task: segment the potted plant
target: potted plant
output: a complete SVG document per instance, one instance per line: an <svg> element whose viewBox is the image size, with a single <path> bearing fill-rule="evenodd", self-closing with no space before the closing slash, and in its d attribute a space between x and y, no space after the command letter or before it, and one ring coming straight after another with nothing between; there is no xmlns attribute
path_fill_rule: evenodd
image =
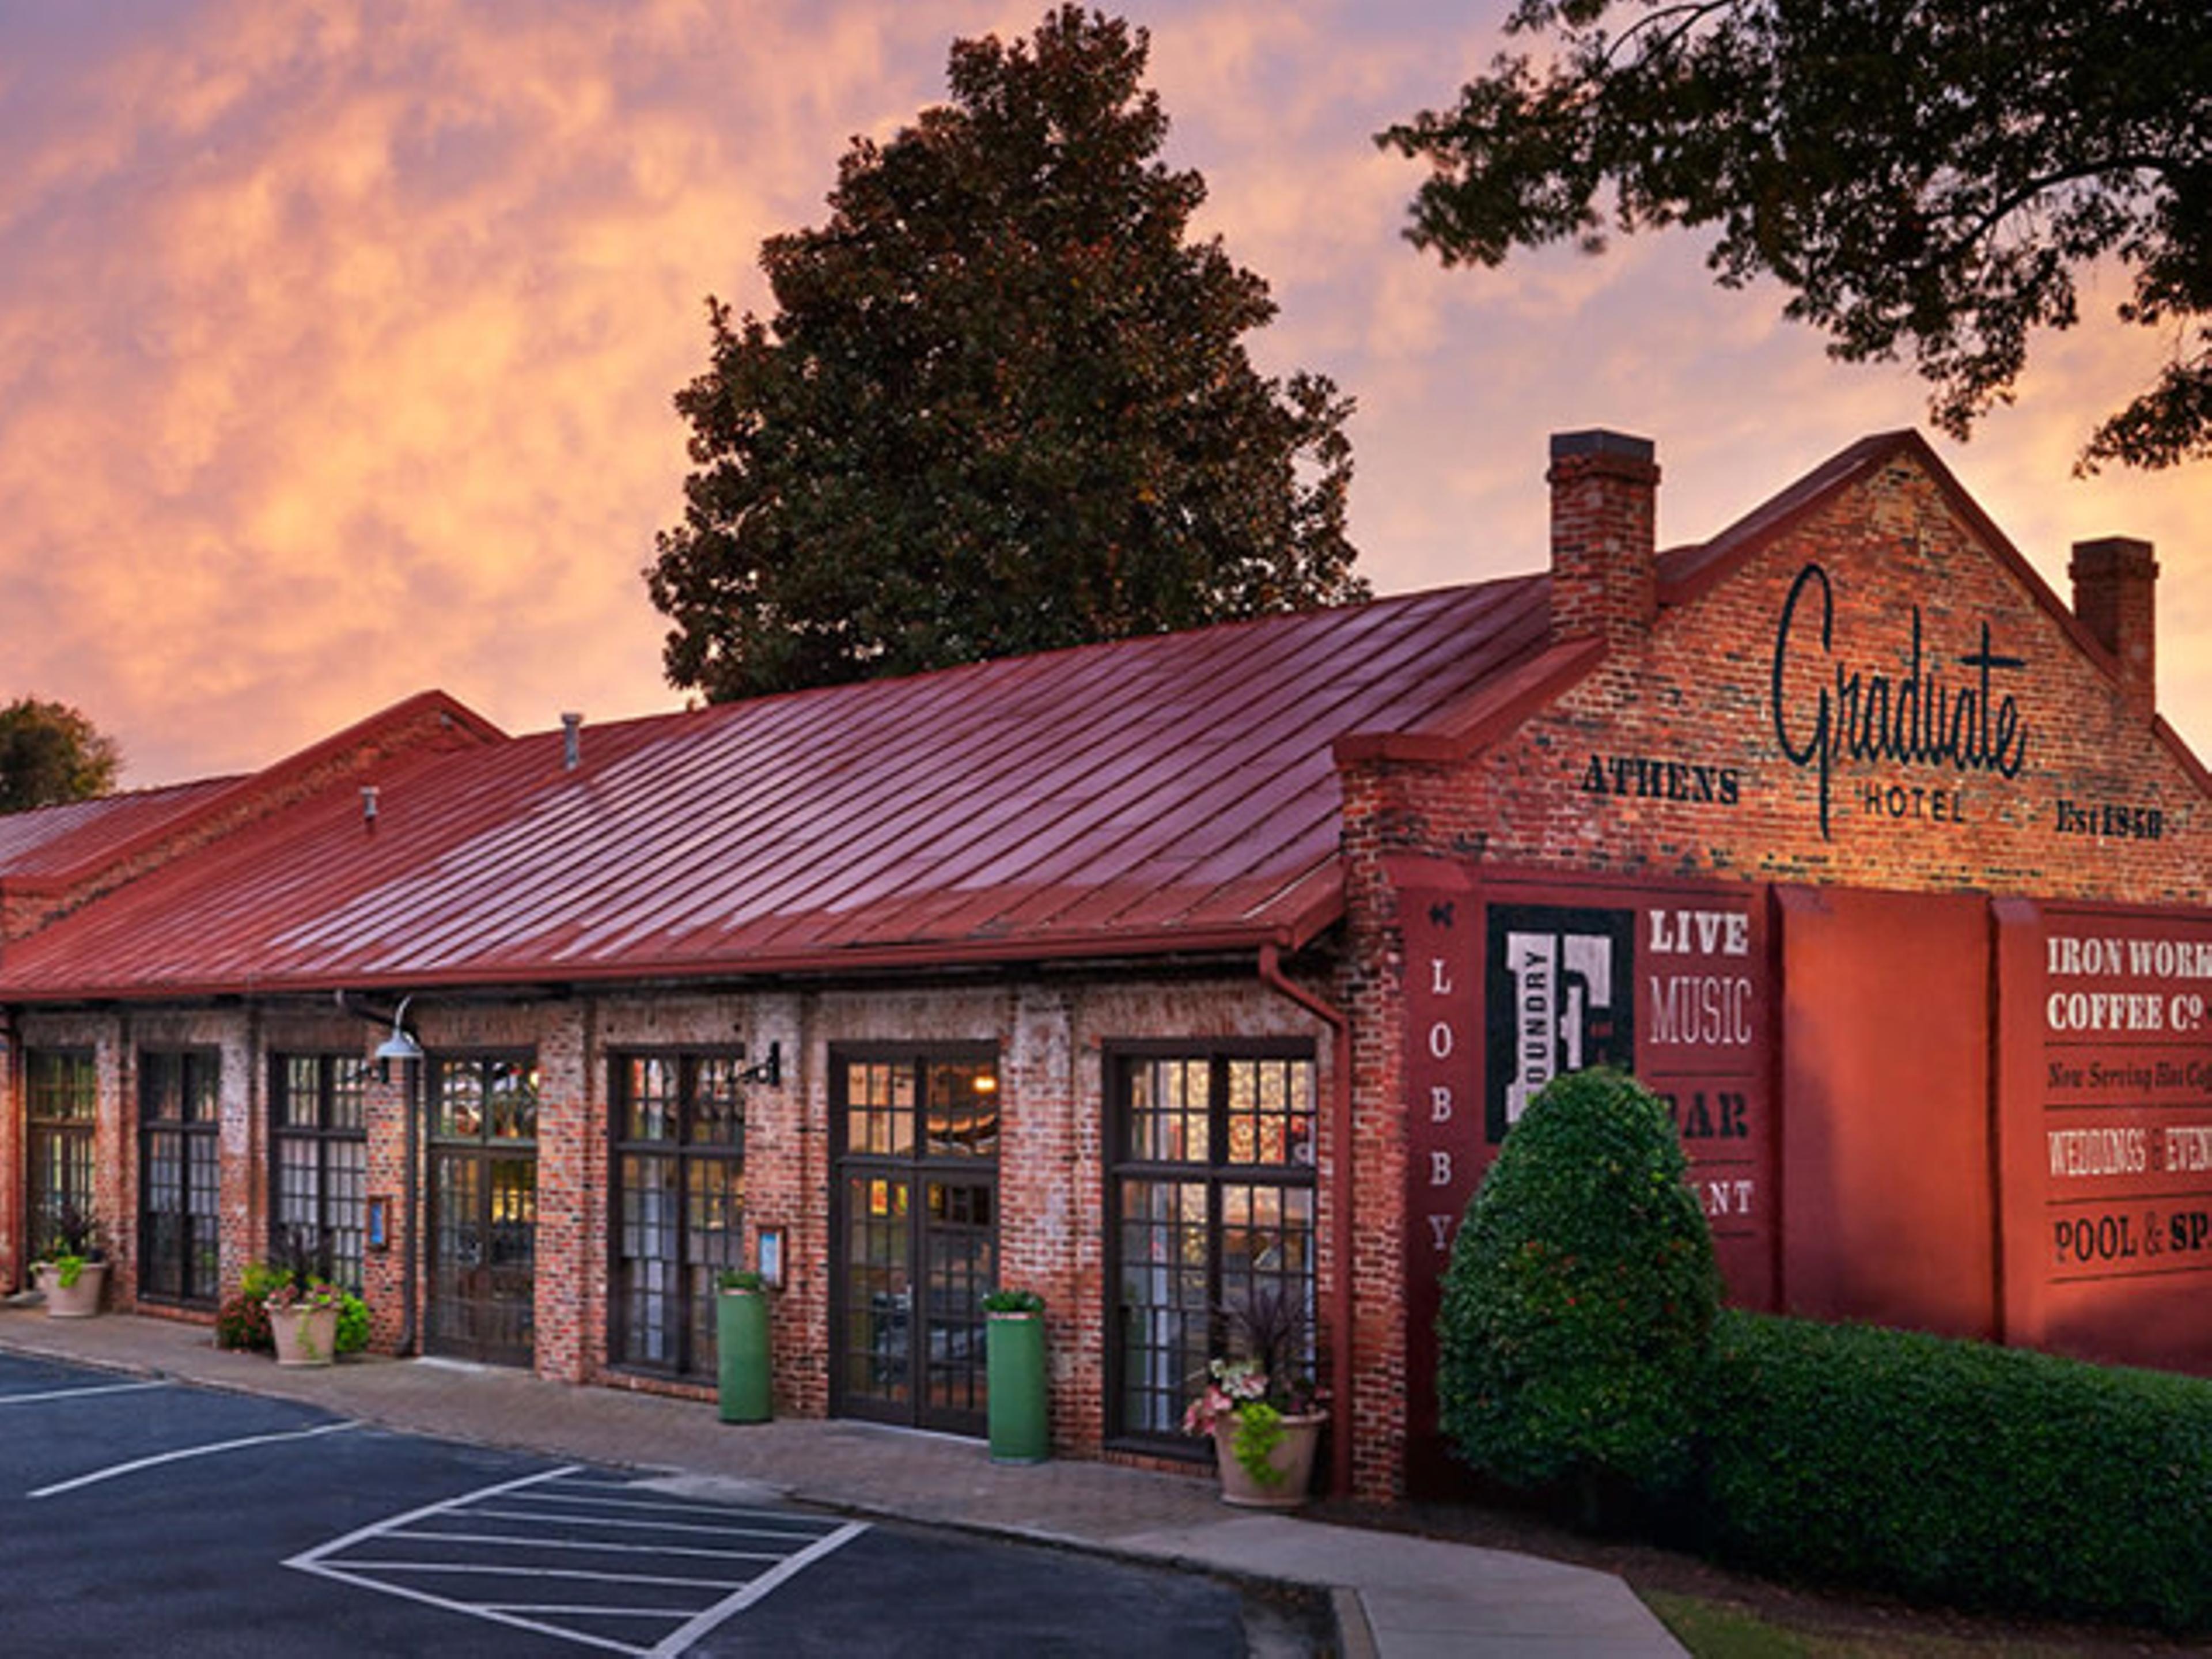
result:
<svg viewBox="0 0 2212 1659"><path fill-rule="evenodd" d="M718 1403L720 1420L726 1423L768 1422L772 1415L772 1349L765 1280L760 1273L742 1269L724 1269L717 1277L716 1335L718 1365Z"/></svg>
<svg viewBox="0 0 2212 1659"><path fill-rule="evenodd" d="M1328 1419L1312 1373L1304 1304L1285 1291L1257 1291L1226 1314L1237 1334L1233 1353L1210 1361L1207 1384L1185 1413L1184 1431L1213 1438L1224 1502L1244 1507L1293 1508L1307 1498L1319 1435Z"/></svg>
<svg viewBox="0 0 2212 1659"><path fill-rule="evenodd" d="M319 1367L332 1365L336 1359L338 1316L343 1297L337 1286L317 1278L303 1284L288 1280L271 1292L264 1304L279 1367Z"/></svg>
<svg viewBox="0 0 2212 1659"><path fill-rule="evenodd" d="M1044 1462L1050 1454L1044 1332L1044 1300L1038 1292L1022 1288L999 1288L981 1298L987 1322L987 1415L990 1455L994 1462L1033 1463Z"/></svg>
<svg viewBox="0 0 2212 1659"><path fill-rule="evenodd" d="M279 1235L270 1263L258 1271L250 1268L248 1276L255 1288L266 1287L262 1301L278 1365L289 1367L328 1366L336 1361L338 1317L344 1294L332 1283L332 1254L329 1241L311 1230L292 1226Z"/></svg>
<svg viewBox="0 0 2212 1659"><path fill-rule="evenodd" d="M107 1269L100 1240L100 1224L89 1212L73 1204L65 1204L53 1213L48 1243L33 1267L33 1279L44 1297L46 1311L51 1317L88 1317L98 1313Z"/></svg>

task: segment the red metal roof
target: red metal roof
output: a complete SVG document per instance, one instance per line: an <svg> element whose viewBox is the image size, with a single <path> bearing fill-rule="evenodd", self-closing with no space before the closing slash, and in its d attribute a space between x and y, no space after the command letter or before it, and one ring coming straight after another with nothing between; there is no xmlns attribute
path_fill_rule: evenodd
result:
<svg viewBox="0 0 2212 1659"><path fill-rule="evenodd" d="M79 870L145 836L167 829L190 815L197 806L228 789L235 780L216 779L0 815L0 882L44 878Z"/></svg>
<svg viewBox="0 0 2212 1659"><path fill-rule="evenodd" d="M1510 674L1546 644L1548 581L1532 577L585 728L580 768L565 771L560 732L398 756L169 864L6 950L0 995L17 1000L440 983L502 983L835 969L840 965L1237 948L1303 942L1338 915L1338 787L1330 745L1346 733L1425 727ZM379 817L367 828L356 782L379 786Z"/></svg>

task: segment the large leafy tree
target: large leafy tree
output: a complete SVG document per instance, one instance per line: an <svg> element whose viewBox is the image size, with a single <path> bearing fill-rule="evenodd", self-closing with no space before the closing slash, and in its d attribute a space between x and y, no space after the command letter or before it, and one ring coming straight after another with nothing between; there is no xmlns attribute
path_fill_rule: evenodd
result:
<svg viewBox="0 0 2212 1659"><path fill-rule="evenodd" d="M78 709L60 702L25 696L0 708L0 813L70 802L106 793L113 788L120 763L118 746Z"/></svg>
<svg viewBox="0 0 2212 1659"><path fill-rule="evenodd" d="M1266 283L1188 231L1204 181L1158 161L1169 125L1156 94L1142 87L1146 32L1070 5L1047 15L1030 41L959 40L950 52L951 99L882 144L860 138L842 159L825 225L769 239L761 256L778 308L766 321L709 300L712 366L674 400L692 429L684 523L660 534L647 578L653 603L673 621L664 653L669 680L720 700L1327 604L1362 596L1343 522L1352 457L1343 426L1352 404L1321 374L1262 377L1241 341L1275 313Z"/></svg>
<svg viewBox="0 0 2212 1659"><path fill-rule="evenodd" d="M2190 0L1517 0L1508 29L1524 37L1552 33L1543 61L1525 52L1500 54L1450 109L1425 112L1378 136L1378 142L1432 164L1414 200L1411 238L1450 261L1498 264L1512 249L1571 239L1597 250L1608 219L1624 231L1673 224L1716 228L1710 264L1729 286L1768 274L1793 289L1787 313L1824 329L1847 361L1911 355L1932 387L1933 419L1960 438L1994 403L2009 400L2034 331L2073 326L2087 267L2111 260L2130 283L2119 318L2159 332L2168 349L2155 379L2089 436L2081 461L2158 467L2212 454L2212 5Z"/></svg>

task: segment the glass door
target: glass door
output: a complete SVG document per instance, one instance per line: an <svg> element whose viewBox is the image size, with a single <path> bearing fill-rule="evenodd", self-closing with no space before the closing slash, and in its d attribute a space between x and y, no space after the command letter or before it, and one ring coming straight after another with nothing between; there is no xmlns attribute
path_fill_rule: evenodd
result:
<svg viewBox="0 0 2212 1659"><path fill-rule="evenodd" d="M537 1218L536 1092L534 1069L524 1060L439 1060L433 1071L429 1291L425 1336L428 1352L495 1364L530 1366L534 1358L535 1233Z"/></svg>
<svg viewBox="0 0 2212 1659"><path fill-rule="evenodd" d="M833 1057L833 1109L841 1125L832 1340L833 1410L842 1414L962 1433L986 1431L986 1373L981 1296L997 1283L996 1152L998 1115L995 1060L991 1051L969 1049L950 1054L900 1054L842 1052Z"/></svg>
<svg viewBox="0 0 2212 1659"><path fill-rule="evenodd" d="M141 1202L139 1249L139 1293L149 1298L214 1306L220 1277L219 1056L212 1053L146 1051L140 1054Z"/></svg>

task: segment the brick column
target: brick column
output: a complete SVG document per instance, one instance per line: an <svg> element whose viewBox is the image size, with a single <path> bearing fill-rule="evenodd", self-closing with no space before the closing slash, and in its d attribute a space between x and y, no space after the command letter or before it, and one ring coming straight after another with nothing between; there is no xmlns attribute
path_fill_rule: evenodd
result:
<svg viewBox="0 0 2212 1659"><path fill-rule="evenodd" d="M2122 537L2075 543L2070 566L2076 616L2118 663L2120 696L2124 706L2147 721L2155 714L2155 585L2159 572L2152 543Z"/></svg>
<svg viewBox="0 0 2212 1659"><path fill-rule="evenodd" d="M1559 639L1597 636L1615 646L1635 646L1647 635L1656 612L1656 495L1660 475L1651 441L1602 430L1554 434L1550 442L1552 592L1553 632Z"/></svg>

